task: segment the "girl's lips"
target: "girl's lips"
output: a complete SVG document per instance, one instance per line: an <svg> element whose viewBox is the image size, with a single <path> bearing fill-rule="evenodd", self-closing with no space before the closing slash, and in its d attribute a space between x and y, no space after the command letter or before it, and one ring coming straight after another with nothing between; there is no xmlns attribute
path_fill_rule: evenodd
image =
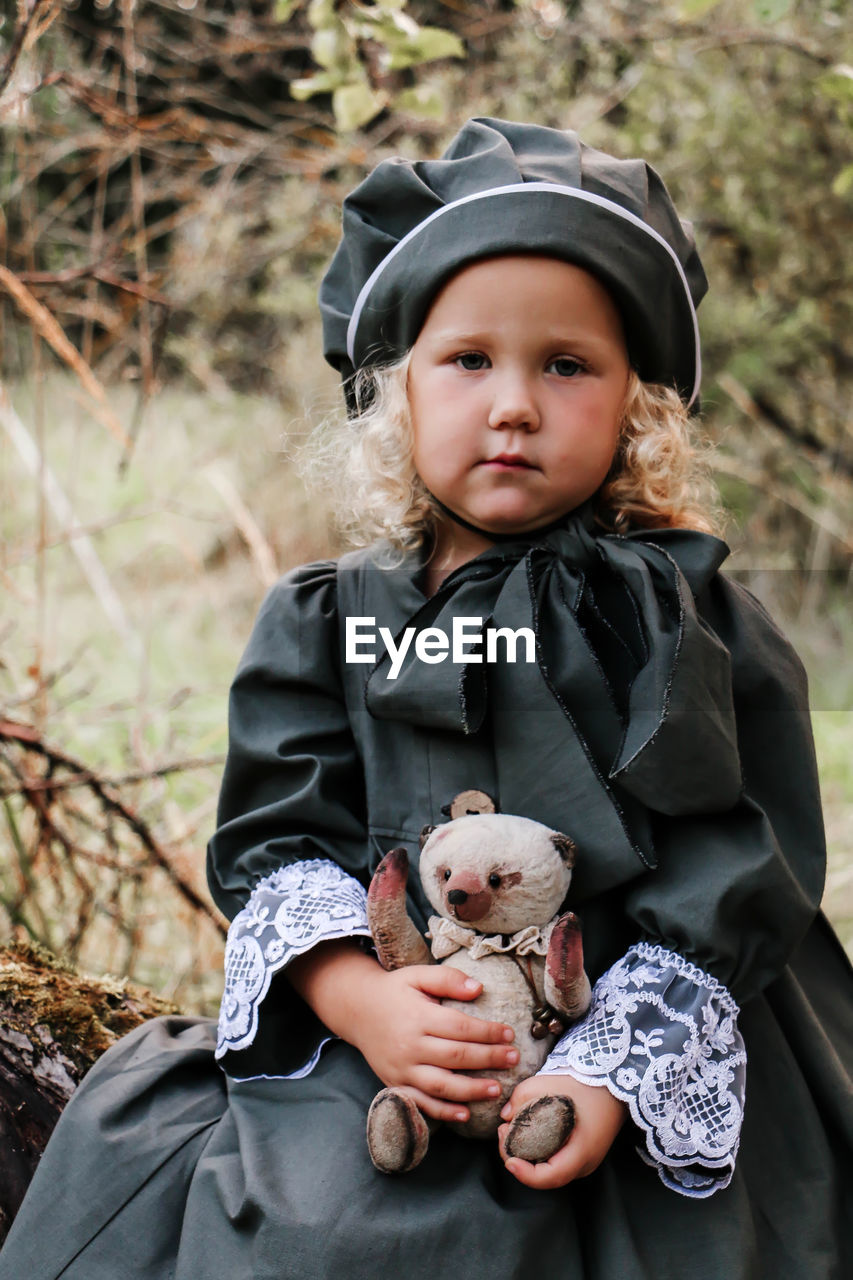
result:
<svg viewBox="0 0 853 1280"><path fill-rule="evenodd" d="M502 468L510 468L535 469L534 465L519 455L498 455L497 457L484 460L481 465L496 466Z"/></svg>

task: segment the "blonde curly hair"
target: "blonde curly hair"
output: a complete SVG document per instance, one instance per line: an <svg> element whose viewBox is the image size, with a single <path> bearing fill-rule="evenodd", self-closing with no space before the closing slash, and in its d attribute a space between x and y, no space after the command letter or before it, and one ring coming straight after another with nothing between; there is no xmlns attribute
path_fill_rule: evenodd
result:
<svg viewBox="0 0 853 1280"><path fill-rule="evenodd" d="M383 538L400 554L418 549L431 541L437 524L444 518L416 472L413 459L413 432L407 390L410 357L410 353L394 364L360 370L352 383L356 412L344 421L335 414L310 439L305 467L309 477L334 494L338 526L349 542L361 546ZM612 466L596 497L595 518L601 527L622 534L638 528L689 528L717 535L722 527L722 514L708 464L709 446L694 443L690 413L675 390L661 384L646 384L631 370L623 409L619 442Z"/></svg>

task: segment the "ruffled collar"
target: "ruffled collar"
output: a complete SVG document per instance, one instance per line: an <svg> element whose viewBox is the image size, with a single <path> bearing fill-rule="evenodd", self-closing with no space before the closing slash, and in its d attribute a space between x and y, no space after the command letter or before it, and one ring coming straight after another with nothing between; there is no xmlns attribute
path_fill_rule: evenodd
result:
<svg viewBox="0 0 853 1280"><path fill-rule="evenodd" d="M546 956L554 923L550 923L542 929L535 925L528 926L509 935L496 934L488 935L444 917L431 916L429 920L429 933L432 955L438 962L464 948L470 952L472 959L480 959L487 955L516 953L520 957L529 955Z"/></svg>

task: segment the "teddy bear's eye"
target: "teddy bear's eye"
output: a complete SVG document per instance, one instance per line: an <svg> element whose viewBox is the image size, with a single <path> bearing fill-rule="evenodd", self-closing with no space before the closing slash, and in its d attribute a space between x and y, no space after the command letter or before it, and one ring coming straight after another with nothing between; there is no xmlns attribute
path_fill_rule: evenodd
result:
<svg viewBox="0 0 853 1280"><path fill-rule="evenodd" d="M489 875L488 882L491 887L496 889L501 885L501 877L498 873L494 872Z"/></svg>
<svg viewBox="0 0 853 1280"><path fill-rule="evenodd" d="M445 881L449 880L451 876L451 871L449 868L445 868L442 874Z"/></svg>

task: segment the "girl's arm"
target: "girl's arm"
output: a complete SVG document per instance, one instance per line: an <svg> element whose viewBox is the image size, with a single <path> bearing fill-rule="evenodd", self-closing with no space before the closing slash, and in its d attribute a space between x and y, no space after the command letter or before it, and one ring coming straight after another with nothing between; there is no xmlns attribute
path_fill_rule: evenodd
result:
<svg viewBox="0 0 853 1280"><path fill-rule="evenodd" d="M502 1069L517 1063L518 1051L510 1045L514 1032L502 1023L484 1021L439 1004L440 999L473 1000L480 994L481 985L447 965L412 966L388 972L350 940L324 943L290 963L287 974L291 984L328 1029L358 1049L375 1073L386 1085L405 1086L424 1114L442 1121L464 1121L470 1117L465 1103L499 1095L500 1087L494 1079L458 1074L463 1071Z"/></svg>
<svg viewBox="0 0 853 1280"><path fill-rule="evenodd" d="M237 1077L302 1075L310 1070L329 1032L284 976L292 959L331 939L369 937L364 890L369 871L364 776L344 701L340 665L336 564L328 560L292 570L267 593L232 685L229 703L229 744L219 803L217 829L208 846L208 881L214 901L232 921L225 956L225 981L217 1056L227 1074Z"/></svg>

